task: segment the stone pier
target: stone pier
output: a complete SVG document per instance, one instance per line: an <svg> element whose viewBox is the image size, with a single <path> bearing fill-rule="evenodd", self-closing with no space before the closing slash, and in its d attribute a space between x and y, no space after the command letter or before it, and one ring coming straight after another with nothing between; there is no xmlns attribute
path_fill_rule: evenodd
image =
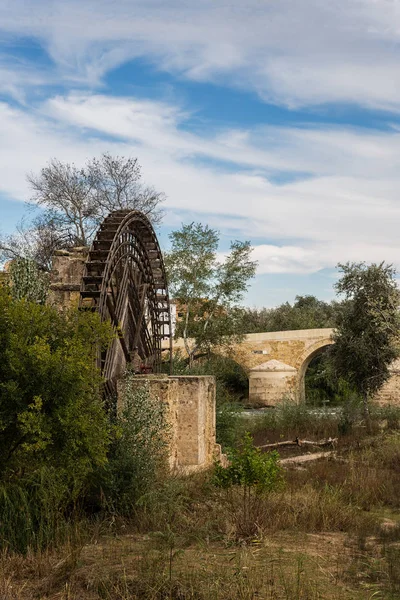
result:
<svg viewBox="0 0 400 600"><path fill-rule="evenodd" d="M191 472L205 469L211 466L215 460L221 460L221 448L216 442L216 431L215 376L170 376L159 374L153 375L136 375L129 383L139 388L147 387L151 395L167 405L167 419L170 425L169 454L170 469L186 472ZM118 385L119 410L122 408L120 404L123 394L124 382L122 378Z"/></svg>

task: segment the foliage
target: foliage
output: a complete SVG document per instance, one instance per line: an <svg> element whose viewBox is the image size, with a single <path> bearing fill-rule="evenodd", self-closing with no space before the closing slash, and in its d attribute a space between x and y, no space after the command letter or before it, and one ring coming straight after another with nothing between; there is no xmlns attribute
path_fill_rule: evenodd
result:
<svg viewBox="0 0 400 600"><path fill-rule="evenodd" d="M233 485L237 485L246 488L254 488L259 492L268 491L272 491L278 488L282 481L282 470L278 463L279 456L277 452L264 453L253 445L253 440L250 434L246 433L241 448L233 450L230 457L230 463L226 468L217 462L214 468L214 480L217 485L223 487L229 487Z"/></svg>
<svg viewBox="0 0 400 600"><path fill-rule="evenodd" d="M250 260L252 249L249 242L235 241L231 243L230 251L223 262L218 261L217 255L219 236L217 231L198 223L192 223L188 225L182 225L181 229L170 234L171 249L165 258L171 292L183 314L182 320L177 320L176 337L183 337L190 364L199 353L208 353L213 346L238 341L243 334L241 313L236 306L247 289L248 281L255 275L256 263Z"/></svg>
<svg viewBox="0 0 400 600"><path fill-rule="evenodd" d="M196 360L190 368L181 354L176 353L174 359L174 373L179 374L202 375L212 375L216 377L217 382L221 387L221 399L224 394L228 394L232 398L239 400L247 396L248 390L248 378L246 370L239 364L228 356L213 354Z"/></svg>
<svg viewBox="0 0 400 600"><path fill-rule="evenodd" d="M228 400L217 403L216 412L216 442L221 445L223 451L226 452L235 447L239 442L240 438L243 434L244 424L243 425L242 413L243 409L241 405L233 401Z"/></svg>
<svg viewBox="0 0 400 600"><path fill-rule="evenodd" d="M119 398L122 408L120 412L115 418L112 440L108 456L108 462L94 473L93 479L95 487L101 491L107 510L121 515L129 515L142 496L148 492L154 484L160 471L165 466L167 449L169 441L169 428L166 418L166 408L159 398L151 396L148 386L138 388L133 374L127 371Z"/></svg>
<svg viewBox="0 0 400 600"><path fill-rule="evenodd" d="M95 363L97 349L110 341L111 333L107 325L101 323L97 315L75 311L68 315L58 313L55 309L22 300L16 301L12 300L6 289L0 289L0 477L18 478L19 473L29 474L45 465L64 472L69 482L71 497L76 497L87 474L94 465L105 463L108 440L108 427L101 396L101 378Z"/></svg>
<svg viewBox="0 0 400 600"><path fill-rule="evenodd" d="M15 234L0 240L0 258L28 258L36 261L40 267L49 270L51 263L51 258L56 249L88 245L93 237L104 217L113 211L121 209L139 210L145 214L155 223L160 222L162 215L158 205L164 200L164 195L153 188L143 185L141 181L141 168L136 159L117 156L113 157L109 153L105 153L99 158L90 159L82 168L53 159L42 169L39 175L30 174L27 178L33 192L31 203L32 207L41 207L41 212L33 220L31 226L27 227L22 222Z"/></svg>
<svg viewBox="0 0 400 600"><path fill-rule="evenodd" d="M319 300L315 296L308 295L306 296L296 296L293 306L288 302L282 304L276 308L244 309L242 313L243 325L243 329L247 333L307 329L333 327L335 320L335 315L338 309L338 304L334 302L329 303Z"/></svg>
<svg viewBox="0 0 400 600"><path fill-rule="evenodd" d="M50 281L48 273L39 268L36 262L30 259L16 259L11 262L9 269L10 281L10 289L12 297L16 300L20 300L23 298L30 302L35 302L39 304L44 304L46 300Z"/></svg>
<svg viewBox="0 0 400 600"><path fill-rule="evenodd" d="M338 377L334 370L330 353L326 351L316 356L312 361L307 368L305 376L305 392L306 404L314 406L321 406L326 405L335 406L345 404L349 398L357 395L355 391L349 383L343 376Z"/></svg>
<svg viewBox="0 0 400 600"><path fill-rule="evenodd" d="M398 342L400 297L395 278L395 271L392 266L383 264L348 263L339 267L343 275L336 285L338 293L344 295L345 300L337 316L334 338L335 343L330 350L331 357L337 376L343 376L363 399L365 416L368 417L368 401L380 388L390 375L389 366L400 354Z"/></svg>

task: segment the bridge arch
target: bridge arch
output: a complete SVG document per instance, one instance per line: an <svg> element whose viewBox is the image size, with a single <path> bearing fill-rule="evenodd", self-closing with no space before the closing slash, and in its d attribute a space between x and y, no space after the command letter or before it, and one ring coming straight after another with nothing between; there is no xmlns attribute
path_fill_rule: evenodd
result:
<svg viewBox="0 0 400 600"><path fill-rule="evenodd" d="M327 347L331 346L334 342L331 336L317 340L311 346L306 347L294 365L298 372L296 384L297 389L296 392L296 397L300 403L305 401L305 377L307 369L312 360L319 354L324 351Z"/></svg>
<svg viewBox="0 0 400 600"><path fill-rule="evenodd" d="M242 342L229 349L229 355L246 370L249 378L249 404L270 406L278 404L284 395L292 396L296 401L304 400L305 394L304 380L306 371L312 359L325 348L334 343L332 339L333 329L329 328L322 328L318 329L296 330L247 334ZM215 350L216 354L227 354L226 346ZM183 340L178 340L174 343L175 348L183 348Z"/></svg>

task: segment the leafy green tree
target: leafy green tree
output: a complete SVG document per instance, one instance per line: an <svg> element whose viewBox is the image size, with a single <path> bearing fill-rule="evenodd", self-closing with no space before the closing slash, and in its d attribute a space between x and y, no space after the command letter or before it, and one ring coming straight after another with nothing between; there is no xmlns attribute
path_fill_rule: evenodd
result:
<svg viewBox="0 0 400 600"><path fill-rule="evenodd" d="M389 366L400 354L398 338L399 332L399 312L400 296L395 277L395 268L384 263L367 265L363 263L349 263L338 265L343 277L336 284L336 291L345 298L337 317L334 338L335 343L330 350L331 357L337 376L343 376L362 398L365 418L369 421L369 400L390 376Z"/></svg>
<svg viewBox="0 0 400 600"><path fill-rule="evenodd" d="M68 481L72 498L77 495L87 475L94 465L105 463L108 444L108 421L103 405L101 390L101 378L95 362L97 348L108 345L112 334L107 325L101 323L97 315L75 311L67 315L59 313L52 308L23 300L13 301L7 289L2 287L0 294L0 477L16 477L36 471L44 465L63 472Z"/></svg>
<svg viewBox="0 0 400 600"><path fill-rule="evenodd" d="M182 225L181 229L170 234L171 249L165 258L171 292L183 314L182 320L177 322L176 336L183 338L190 366L197 354L209 352L213 346L228 343L241 338L243 332L241 314L237 306L247 288L249 280L255 275L256 262L251 260L252 247L248 241L243 242L237 241L232 242L229 253L221 263L217 256L219 235L217 231L198 223L192 223L188 225Z"/></svg>

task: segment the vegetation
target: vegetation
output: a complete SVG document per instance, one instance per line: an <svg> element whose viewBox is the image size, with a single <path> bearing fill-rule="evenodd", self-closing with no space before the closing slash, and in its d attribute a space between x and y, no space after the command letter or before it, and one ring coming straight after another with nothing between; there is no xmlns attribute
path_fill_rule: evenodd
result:
<svg viewBox="0 0 400 600"><path fill-rule="evenodd" d="M38 550L65 538L73 525L86 514L125 515L132 513L142 496L147 493L165 466L165 452L168 441L168 428L165 421L165 407L145 389L134 389L131 374L127 374L123 392L124 408L120 415L107 414L102 399L102 380L96 365L96 354L112 340L112 331L95 314L83 312L59 313L53 308L24 300L13 300L7 287L0 288L0 518L1 528L0 547L25 553L30 549Z"/></svg>
<svg viewBox="0 0 400 600"><path fill-rule="evenodd" d="M182 319L176 322L176 337L182 337L190 366L197 355L210 352L213 347L239 340L244 332L240 313L237 306L247 288L248 282L255 275L256 263L250 259L252 250L250 242L231 242L230 252L222 263L218 261L217 255L219 236L217 231L197 222L189 225L182 225L181 229L170 234L171 248L165 259L171 293L182 313Z"/></svg>
<svg viewBox="0 0 400 600"><path fill-rule="evenodd" d="M51 308L24 301L13 301L5 289L1 293L1 406L2 443L26 436L2 468L0 484L0 519L1 523L0 594L5 600L56 599L68 600L189 599L221 599L240 598L365 600L373 596L388 600L397 596L400 586L397 545L400 538L399 410L386 408L370 410L371 433L367 435L359 404L349 405L346 413L330 414L287 402L259 417L238 418L231 429L235 445L228 468L216 467L216 471L187 476L168 474L164 468L168 434L163 407L143 389L137 388L133 374L126 373L124 397L125 409L117 418L106 419L98 393L98 375L91 361L96 343L107 342L109 334L91 314L58 315ZM301 453L301 448L265 454L256 447L281 439L336 437L339 431L338 460L323 459L300 469L278 463L283 458ZM196 363L192 369L216 372L223 406L245 394L246 379L239 366L228 358L212 357ZM245 428L251 431L256 448L249 434L239 442ZM1 456L7 456L8 446L2 447ZM176 360L177 369L187 366Z"/></svg>
<svg viewBox="0 0 400 600"><path fill-rule="evenodd" d="M343 294L345 299L336 322L334 338L335 343L330 351L330 355L336 375L345 377L350 384L363 400L365 417L368 418L368 406L370 398L378 391L389 376L389 366L400 354L398 339L400 294L395 279L395 270L390 266L383 263L368 266L364 263L354 264L340 265L342 276L336 285L338 293Z"/></svg>
<svg viewBox="0 0 400 600"><path fill-rule="evenodd" d="M51 160L41 171L39 175L30 174L27 178L32 190L31 207L40 207L41 211L28 227L22 222L15 233L0 240L0 260L22 258L33 260L44 270L50 270L51 259L56 249L66 249L76 246L84 246L90 243L104 217L114 210L124 209L139 210L148 216L154 223L158 223L162 216L159 206L165 195L141 183L141 168L136 159L118 156L114 157L105 152L101 157L90 159L82 169L73 164L63 163L56 159Z"/></svg>
<svg viewBox="0 0 400 600"><path fill-rule="evenodd" d="M328 347L325 350L315 356L311 361L307 368L305 378L305 397L308 405L317 406L337 406L344 405L351 398L357 396L357 393L352 385L348 382L344 376L338 376L334 369L334 367Z"/></svg>
<svg viewBox="0 0 400 600"><path fill-rule="evenodd" d="M323 366L332 379L332 364L352 385L344 391L347 399L340 410L328 412L285 401L278 407L258 415L241 413L236 407L247 396L247 376L231 358L212 355L213 345L226 342L243 330L222 331L227 316L242 314L236 305L254 269L249 246L234 244L224 264L216 261L218 235L210 229L192 225L178 234L175 260L169 262L186 316L183 322L192 358L204 353L195 361L175 356L175 373L215 374L217 381L217 437L229 454L230 463L192 475L169 473L165 466L169 433L164 406L128 371L122 384L122 410L117 414L107 413L103 406L100 375L94 363L98 351L110 342L113 333L92 313L61 314L42 304L41 287L35 288L30 263L15 263L15 285L0 291L0 597L6 600L145 600L220 600L265 598L271 600L394 600L400 593L399 549L400 533L400 408L370 406L369 395L386 379L388 362L398 354L393 338L397 330L397 295L391 267L356 265L343 266L344 275L337 288L346 295L338 317L338 347L364 329L359 353L347 359L347 372L337 358ZM299 466L295 461L305 453L300 444L266 453L264 446L279 440L339 438L333 450ZM193 227L198 240L196 261L191 263L186 236ZM305 315L315 300L296 300L296 314ZM354 392L366 394L369 411L365 415ZM374 378L365 382L366 370L358 369L362 354ZM326 395L335 395L335 388L326 389Z"/></svg>
<svg viewBox="0 0 400 600"><path fill-rule="evenodd" d="M169 441L169 429L166 419L166 407L158 398L152 397L145 383L141 388L135 385L134 374L128 371L123 381L119 397L122 407L121 411L113 418L111 442L108 454L108 461L94 472L91 493L103 502L101 507L109 513L127 516L132 514L143 496L151 491L154 483L165 469L167 458L167 449Z"/></svg>
<svg viewBox="0 0 400 600"><path fill-rule="evenodd" d="M50 281L49 274L41 269L35 261L24 258L16 258L9 265L10 289L12 297L17 300L25 299L30 302L44 304L46 300Z"/></svg>
<svg viewBox="0 0 400 600"><path fill-rule="evenodd" d="M242 486L245 494L253 488L258 492L271 491L278 487L282 477L282 471L278 464L278 452L273 452L266 454L262 454L259 448L254 447L252 436L246 432L241 448L233 449L230 454L229 464L225 467L219 463L215 464L214 469L214 477L217 485L225 488L235 485Z"/></svg>
<svg viewBox="0 0 400 600"><path fill-rule="evenodd" d="M251 333L320 328L333 327L335 323L335 319L339 306L337 302L328 303L317 299L315 296L308 295L306 296L296 296L295 301L292 305L287 302L275 308L244 309L242 313L243 324L243 328L246 333Z"/></svg>
<svg viewBox="0 0 400 600"><path fill-rule="evenodd" d="M392 408L391 426L386 414L371 412L373 435L367 435L362 425L343 437L337 450L338 460L329 457L304 465L302 469L285 465L283 485L267 485L267 489L252 493L244 509L242 484L225 487L215 486L209 473L158 479L132 515L124 518L107 519L100 525L80 525L63 544L36 555L30 554L24 559L10 552L0 558L0 594L7 600L38 598L73 600L111 600L179 598L183 600L243 598L249 600L256 597L278 600L366 600L372 598L391 600L397 597L400 589L399 554L400 526L398 518L400 491L400 442ZM273 426L275 435L281 440L294 426L303 437L319 431L315 425L315 412L287 405L278 414ZM271 455L256 452L246 441L238 465L254 464L246 456L264 457L267 465ZM258 478L250 468L243 480L257 485ZM325 415L325 428L337 426L337 417ZM264 436L268 436L274 431L264 429ZM256 438L262 434L259 422Z"/></svg>
<svg viewBox="0 0 400 600"><path fill-rule="evenodd" d="M88 315L75 311L66 316L47 306L43 306L23 300L12 301L6 289L2 288L0 292L0 389L0 475L14 477L17 472L32 472L42 465L63 470L69 478L73 489L79 490L80 485L91 465L104 462L107 448L107 424L102 402L100 388L101 380L94 361L98 346L107 344L111 335L109 329L93 314Z"/></svg>

